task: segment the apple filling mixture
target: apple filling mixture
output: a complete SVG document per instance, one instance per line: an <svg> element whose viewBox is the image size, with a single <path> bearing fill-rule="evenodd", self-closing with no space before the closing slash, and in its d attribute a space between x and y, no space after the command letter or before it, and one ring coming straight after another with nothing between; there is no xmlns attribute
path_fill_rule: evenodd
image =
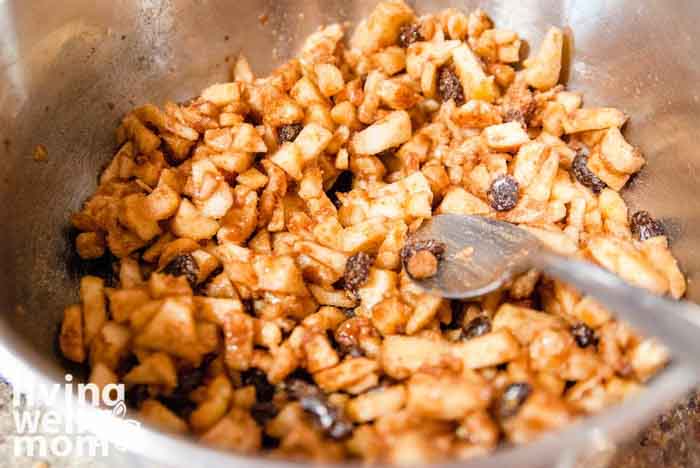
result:
<svg viewBox="0 0 700 468"><path fill-rule="evenodd" d="M420 16L400 0L381 2L345 42L341 25L322 27L306 40L298 56L263 78L256 77L243 56L234 65L230 82L213 84L189 102L139 106L124 117L116 132L119 150L101 175L98 189L72 217L78 254L84 259L111 258L116 272L113 282L92 275L81 278L80 303L66 308L59 342L65 358L90 365L90 380L98 385L122 383L141 418L165 431L192 435L204 444L240 453L263 453L273 457L335 461L348 459L403 464L486 455L504 443L525 443L634 394L667 363L668 353L657 341L640 336L597 303L559 281L529 270L499 291L469 302L451 301L420 291L411 279L433 275L445 247L436 242L407 243L408 236L435 213L489 216L526 228L555 251L597 263L635 285L677 298L685 293L685 280L669 250L663 224L646 212L630 213L619 192L646 161L620 132L628 117L616 108L583 107L582 95L559 84L565 35L556 27L549 28L528 59L521 60L523 42L516 32L495 27L483 11L462 12L454 9Z"/></svg>

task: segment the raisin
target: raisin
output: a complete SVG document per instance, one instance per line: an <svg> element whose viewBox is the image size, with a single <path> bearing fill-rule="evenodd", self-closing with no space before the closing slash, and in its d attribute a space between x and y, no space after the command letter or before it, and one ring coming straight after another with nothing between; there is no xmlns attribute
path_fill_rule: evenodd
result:
<svg viewBox="0 0 700 468"><path fill-rule="evenodd" d="M125 399L128 405L133 408L139 409L143 401L147 400L150 396L148 388L148 385L142 384L136 384L127 389L125 393Z"/></svg>
<svg viewBox="0 0 700 468"><path fill-rule="evenodd" d="M400 256L404 267L409 276L415 279L423 279L434 275L437 271L438 262L442 260L443 255L446 250L446 245L442 242L432 239L427 240L413 241L408 243L401 249Z"/></svg>
<svg viewBox="0 0 700 468"><path fill-rule="evenodd" d="M643 241L650 238L660 236L666 236L666 231L664 225L660 222L651 217L651 215L646 211L638 211L631 216L630 224L632 232L639 240Z"/></svg>
<svg viewBox="0 0 700 468"><path fill-rule="evenodd" d="M581 348L585 348L591 345L597 345L598 340L594 331L584 323L580 323L571 327L570 330L577 344Z"/></svg>
<svg viewBox="0 0 700 468"><path fill-rule="evenodd" d="M442 101L445 102L453 99L458 106L464 104L465 100L463 89L460 81L453 69L447 66L443 66L438 71L438 93Z"/></svg>
<svg viewBox="0 0 700 468"><path fill-rule="evenodd" d="M169 395L171 396L162 396L158 397L158 401L178 416L184 419L188 419L192 412L196 409L197 405L188 398L184 397Z"/></svg>
<svg viewBox="0 0 700 468"><path fill-rule="evenodd" d="M191 392L202 384L209 366L216 358L216 354L210 353L205 355L199 367L184 367L178 371L178 384L171 394L175 397L180 397L187 398Z"/></svg>
<svg viewBox="0 0 700 468"><path fill-rule="evenodd" d="M312 375L305 369L301 368L297 368L288 376L286 381L288 385L295 381L300 381L309 383L313 385L314 381Z"/></svg>
<svg viewBox="0 0 700 468"><path fill-rule="evenodd" d="M178 372L178 384L171 394L166 396L160 396L158 399L161 403L181 417L187 419L191 413L196 408L196 404L188 398L191 392L202 385L208 368L211 363L217 356L213 352L205 355L199 367L183 367Z"/></svg>
<svg viewBox="0 0 700 468"><path fill-rule="evenodd" d="M574 176L582 185L591 189L595 193L601 192L607 185L587 167L588 155L586 151L579 151L572 162L571 169Z"/></svg>
<svg viewBox="0 0 700 468"><path fill-rule="evenodd" d="M280 143L289 142L293 142L302 130L303 129L303 125L299 123L295 123L293 124L283 125L277 128L278 139Z"/></svg>
<svg viewBox="0 0 700 468"><path fill-rule="evenodd" d="M199 268L197 262L191 254L187 253L179 255L176 257L166 265L162 272L169 275L176 276L185 276L191 287L195 287L199 273Z"/></svg>
<svg viewBox="0 0 700 468"><path fill-rule="evenodd" d="M533 99L521 104L519 107L511 106L506 107L503 113L503 119L504 123L513 122L517 122L526 130L537 108L535 101Z"/></svg>
<svg viewBox="0 0 700 468"><path fill-rule="evenodd" d="M241 373L241 381L244 386L253 385L256 391L256 398L258 402L269 402L273 399L275 391L275 386L268 381L267 376L262 370L255 368L251 368Z"/></svg>
<svg viewBox="0 0 700 468"><path fill-rule="evenodd" d="M517 205L519 198L519 185L516 179L508 175L501 175L492 182L487 194L491 207L497 211L508 211L512 209Z"/></svg>
<svg viewBox="0 0 700 468"><path fill-rule="evenodd" d="M257 112L251 111L245 115L244 122L250 124L254 126L259 126L264 124L262 115Z"/></svg>
<svg viewBox="0 0 700 468"><path fill-rule="evenodd" d="M288 385L290 397L298 400L302 408L308 413L312 415L317 423L326 434L333 439L338 440L344 439L351 435L353 428L352 423L346 418L341 409L330 403L318 387L300 380L293 380Z"/></svg>
<svg viewBox="0 0 700 468"><path fill-rule="evenodd" d="M498 415L502 418L508 418L514 416L519 410L522 405L530 395L532 391L531 386L527 383L523 382L521 383L515 383L508 385L501 396L498 407Z"/></svg>
<svg viewBox="0 0 700 468"><path fill-rule="evenodd" d="M486 334L490 332L492 328L491 324L491 320L486 316L477 316L464 326L462 336L463 339L470 339L478 337Z"/></svg>
<svg viewBox="0 0 700 468"><path fill-rule="evenodd" d="M441 324L441 328L443 331L450 330L454 330L462 328L462 324L464 319L465 314L464 303L458 300L450 300L451 317L450 322L446 324Z"/></svg>
<svg viewBox="0 0 700 468"><path fill-rule="evenodd" d="M279 438L273 437L263 431L262 436L262 442L261 444L263 449L270 450L277 449L281 442Z"/></svg>
<svg viewBox="0 0 700 468"><path fill-rule="evenodd" d="M250 299L244 299L240 302L242 302L243 308L245 313L249 315L254 316L255 314L254 302Z"/></svg>
<svg viewBox="0 0 700 468"><path fill-rule="evenodd" d="M424 37L420 34L420 25L417 23L412 23L404 25L400 29L398 42L401 47L406 48L412 44L416 42L425 41Z"/></svg>
<svg viewBox="0 0 700 468"><path fill-rule="evenodd" d="M130 354L125 358L120 360L117 367L115 371L117 375L123 376L130 372L131 370L139 364L138 358L134 354Z"/></svg>
<svg viewBox="0 0 700 468"><path fill-rule="evenodd" d="M252 417L260 426L264 428L268 421L274 418L279 412L275 404L270 401L265 402L258 402L254 404L251 408L250 412Z"/></svg>
<svg viewBox="0 0 700 468"><path fill-rule="evenodd" d="M369 275L370 268L372 264L372 258L367 254L363 252L360 252L348 258L345 269L344 278L344 285L345 289L354 295L357 296L357 291L366 281Z"/></svg>
<svg viewBox="0 0 700 468"><path fill-rule="evenodd" d="M503 123L514 122L518 122L522 126L526 128L527 124L524 113L520 109L510 109L504 110L503 117Z"/></svg>

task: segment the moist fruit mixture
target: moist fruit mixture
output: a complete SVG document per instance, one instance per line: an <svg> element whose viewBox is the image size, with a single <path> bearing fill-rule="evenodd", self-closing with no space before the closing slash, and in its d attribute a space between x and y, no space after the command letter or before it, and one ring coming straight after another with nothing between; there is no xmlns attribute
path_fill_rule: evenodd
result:
<svg viewBox="0 0 700 468"><path fill-rule="evenodd" d="M520 225L558 252L597 263L638 286L679 299L685 292L685 280L670 252L663 224L644 211L631 215L619 192L645 160L620 132L628 117L618 109L583 107L582 95L559 84L564 36L560 28L550 28L529 58L521 61L522 41L516 32L496 28L481 9L468 13L452 9L420 16L400 0L380 2L345 42L341 24L321 28L307 39L298 55L265 78L256 77L243 56L234 65L230 82L213 84L189 102L139 106L124 117L116 133L119 150L101 175L98 189L72 217L80 257L113 259L115 278L82 277L79 304L66 307L60 337L62 353L72 361L90 364L90 380L98 385L121 382L141 418L165 431L190 434L205 444L240 453L260 452L275 457L332 461L354 458L371 462L418 463L450 458L463 459L489 453L503 443L524 443L632 395L668 361L667 351L656 341L638 335L597 303L560 282L530 270L499 291L469 302L451 301L422 292L411 279L433 275L445 247L435 242L411 243L408 236L435 213L453 213L492 217Z"/></svg>

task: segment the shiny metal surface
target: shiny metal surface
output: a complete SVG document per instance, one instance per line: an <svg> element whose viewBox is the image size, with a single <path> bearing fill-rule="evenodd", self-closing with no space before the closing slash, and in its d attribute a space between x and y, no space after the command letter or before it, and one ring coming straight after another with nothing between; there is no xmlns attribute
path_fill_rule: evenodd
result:
<svg viewBox="0 0 700 468"><path fill-rule="evenodd" d="M227 76L226 58L244 50L258 73L264 73L295 50L301 39L323 22L357 19L367 14L375 0L62 0L5 0L0 2L0 224L4 227L0 236L0 338L4 373L33 374L52 381L59 378L63 371L53 352L54 336L63 305L76 299L76 272L69 261L65 232L68 216L95 187L97 171L114 152L113 130L121 114L139 102L188 98L208 83ZM587 104L609 104L626 110L632 117L627 136L645 152L649 164L625 194L633 207L644 207L673 227L673 247L690 279L690 299L700 300L700 222L700 207L696 197L700 163L695 133L700 126L700 63L695 54L700 33L700 4L692 0L638 2L634 0L470 0L450 1L426 0L414 2L420 11L448 7L484 7L501 26L515 29L536 46L549 23L567 27L572 32L569 47L572 59L567 74L571 87L585 92ZM679 397L693 380L691 372L673 367L636 400L521 449L506 449L478 466L565 466L580 451L587 451L594 440L631 435L637 424L657 411L663 402ZM252 461L210 451L173 438L147 432L136 437L119 434L134 451L174 465L252 465ZM35 145L44 144L50 153L46 163L31 161ZM109 434L112 428L106 421L103 429Z"/></svg>
<svg viewBox="0 0 700 468"><path fill-rule="evenodd" d="M411 237L408 241L435 240L444 244L445 250L435 275L415 282L423 289L450 299L468 299L482 296L498 289L519 274L526 271L534 266L533 258L539 255L542 250L542 246L538 239L525 230L506 222L475 216L468 216L452 214L442 214L433 217L422 225Z"/></svg>

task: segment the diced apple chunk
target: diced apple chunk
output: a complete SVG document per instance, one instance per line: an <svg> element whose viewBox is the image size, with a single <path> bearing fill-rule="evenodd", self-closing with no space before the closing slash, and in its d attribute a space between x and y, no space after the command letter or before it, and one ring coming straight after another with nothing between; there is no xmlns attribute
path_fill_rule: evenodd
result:
<svg viewBox="0 0 700 468"><path fill-rule="evenodd" d="M357 133L353 137L352 142L354 149L357 154L368 155L373 155L406 142L411 138L412 130L411 120L409 114L405 111L396 111L390 113L384 118L362 131Z"/></svg>

